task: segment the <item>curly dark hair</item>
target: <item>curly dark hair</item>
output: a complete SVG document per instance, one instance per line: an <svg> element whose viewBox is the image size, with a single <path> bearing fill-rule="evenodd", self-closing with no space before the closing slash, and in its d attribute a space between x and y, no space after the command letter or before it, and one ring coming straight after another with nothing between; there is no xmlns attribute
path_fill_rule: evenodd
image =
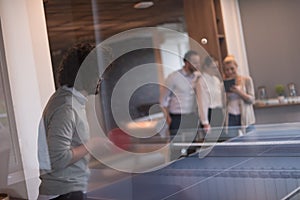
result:
<svg viewBox="0 0 300 200"><path fill-rule="evenodd" d="M65 85L68 87L73 87L76 78L81 65L90 52L95 48L95 45L89 42L81 42L76 44L67 51L62 60L58 68L58 79L59 83L61 86Z"/></svg>

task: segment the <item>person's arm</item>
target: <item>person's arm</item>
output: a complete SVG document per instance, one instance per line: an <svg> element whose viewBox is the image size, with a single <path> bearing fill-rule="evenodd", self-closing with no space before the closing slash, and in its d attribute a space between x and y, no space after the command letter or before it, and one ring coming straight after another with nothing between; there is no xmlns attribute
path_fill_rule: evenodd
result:
<svg viewBox="0 0 300 200"><path fill-rule="evenodd" d="M162 96L161 99L160 103L162 111L163 112L166 119L167 124L170 125L171 123L171 119L168 108L171 92L167 88L163 88Z"/></svg>
<svg viewBox="0 0 300 200"><path fill-rule="evenodd" d="M65 167L78 161L88 154L88 151L85 145L91 146L92 141L89 141L84 144L83 143L77 146L72 146L72 141L74 132L76 128L75 121L75 113L71 107L66 107L58 110L54 113L50 120L47 131L47 140L51 165L51 169L61 169Z"/></svg>
<svg viewBox="0 0 300 200"><path fill-rule="evenodd" d="M58 169L65 168L72 161L73 155L71 144L73 135L75 128L75 118L74 113L71 107L64 107L66 108L61 108L54 112L49 121L47 128L47 140L51 165L51 169Z"/></svg>
<svg viewBox="0 0 300 200"><path fill-rule="evenodd" d="M105 141L104 141L99 137L93 137L95 138L90 138L86 143L76 147L71 148L72 152L72 158L69 163L69 165L74 163L78 161L88 154L90 150L91 151L93 151L96 149L94 148L99 148L100 145L104 145Z"/></svg>
<svg viewBox="0 0 300 200"><path fill-rule="evenodd" d="M74 147L71 149L72 153L72 158L69 163L69 165L74 163L78 161L83 158L83 157L89 153L85 146L85 145L82 144L82 145L75 147Z"/></svg>
<svg viewBox="0 0 300 200"><path fill-rule="evenodd" d="M231 89L231 91L239 95L245 102L249 104L253 104L255 100L254 88L252 79L250 77L246 77L244 78L246 91L244 91L237 86L233 86Z"/></svg>
<svg viewBox="0 0 300 200"><path fill-rule="evenodd" d="M166 119L167 124L170 125L172 120L171 119L168 109L166 107L162 107L162 112L163 112Z"/></svg>
<svg viewBox="0 0 300 200"><path fill-rule="evenodd" d="M169 106L170 99L172 92L171 93L172 85L172 78L170 75L166 80L165 84L166 85L162 86L161 91L160 104L163 112L166 119L166 123L167 122L169 126L171 122L171 119L168 108Z"/></svg>
<svg viewBox="0 0 300 200"><path fill-rule="evenodd" d="M220 87L221 94L222 98L222 107L225 107L226 103L226 100L227 96L226 95L228 94L226 94L224 86L223 81L220 81L219 87Z"/></svg>
<svg viewBox="0 0 300 200"><path fill-rule="evenodd" d="M204 131L207 132L210 130L210 126L208 118L208 111L209 107L210 95L205 81L203 77L200 77L198 80L196 86L195 84L196 99L198 107L198 113L200 121L203 126Z"/></svg>

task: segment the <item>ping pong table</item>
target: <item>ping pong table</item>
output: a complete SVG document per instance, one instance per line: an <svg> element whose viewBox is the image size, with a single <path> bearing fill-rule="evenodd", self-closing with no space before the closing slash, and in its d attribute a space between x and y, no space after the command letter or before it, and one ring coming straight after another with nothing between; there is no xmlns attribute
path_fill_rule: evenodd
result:
<svg viewBox="0 0 300 200"><path fill-rule="evenodd" d="M282 125L272 125L264 127L257 127L257 130L243 136L237 137L225 142L220 143L192 144L202 146L200 151L185 158L181 158L158 170L140 174L134 174L128 178L113 183L107 186L96 189L88 193L88 199L125 200L160 200L158 199L174 200L225 199L234 200L273 199L300 199L299 189L300 183L300 124L292 124ZM184 143L174 143L175 146L184 146Z"/></svg>

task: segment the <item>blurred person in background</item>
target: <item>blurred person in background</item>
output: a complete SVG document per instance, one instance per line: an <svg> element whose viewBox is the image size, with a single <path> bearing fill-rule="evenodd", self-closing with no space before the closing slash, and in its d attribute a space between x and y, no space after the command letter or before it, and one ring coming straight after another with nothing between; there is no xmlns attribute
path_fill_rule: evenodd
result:
<svg viewBox="0 0 300 200"><path fill-rule="evenodd" d="M210 132L211 127L217 127L222 128L224 120L224 111L223 107L224 95L223 84L217 76L219 73L217 60L209 56L207 56L204 60L202 67L201 73L199 73L199 77L195 86L196 94L197 96L198 112L202 129L203 129L203 139L206 134ZM214 136L218 137L217 135Z"/></svg>
<svg viewBox="0 0 300 200"><path fill-rule="evenodd" d="M197 128L198 120L196 109L194 86L195 77L194 73L198 67L199 70L201 64L200 57L196 51L191 50L186 52L183 59L185 65L179 70L175 71L168 76L165 82L166 86L163 91L161 97L161 101L160 103L165 113L166 118L171 136L174 136L180 128L186 129L193 128Z"/></svg>
<svg viewBox="0 0 300 200"><path fill-rule="evenodd" d="M234 79L235 83L226 94L226 108L227 112L226 117L226 122L225 124L227 128L227 133L229 137L234 137L248 132L254 130L255 117L254 114L253 105L255 101L254 85L251 77L247 76L242 76L238 74L238 65L233 55L229 55L223 60L223 64L224 80L230 80Z"/></svg>

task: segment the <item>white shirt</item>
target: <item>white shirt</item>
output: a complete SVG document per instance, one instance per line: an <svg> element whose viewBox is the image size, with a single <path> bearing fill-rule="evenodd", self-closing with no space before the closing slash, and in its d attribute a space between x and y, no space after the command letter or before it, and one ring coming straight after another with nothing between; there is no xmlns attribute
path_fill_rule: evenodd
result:
<svg viewBox="0 0 300 200"><path fill-rule="evenodd" d="M227 106L228 113L235 115L237 115L241 114L240 105L240 99L241 99L239 95L235 93L229 93L227 94L228 96L228 108Z"/></svg>
<svg viewBox="0 0 300 200"><path fill-rule="evenodd" d="M161 96L161 106L167 108L170 113L175 114L189 114L194 112L195 110L195 93L193 88L194 74L188 74L182 69L174 72L169 75L166 80L164 89Z"/></svg>
<svg viewBox="0 0 300 200"><path fill-rule="evenodd" d="M209 124L208 115L208 109L211 108L211 109L216 108L221 108L223 107L222 94L222 85L219 79L215 76L210 75L206 73L204 73L199 76L196 86L197 103L198 107L198 111L201 123L204 124Z"/></svg>

